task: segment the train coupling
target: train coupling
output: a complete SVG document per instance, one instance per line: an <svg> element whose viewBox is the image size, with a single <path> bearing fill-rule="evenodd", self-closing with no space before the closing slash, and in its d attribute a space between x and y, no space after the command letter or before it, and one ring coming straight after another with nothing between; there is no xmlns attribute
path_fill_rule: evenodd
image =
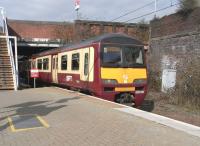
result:
<svg viewBox="0 0 200 146"><path fill-rule="evenodd" d="M130 93L120 93L122 94L118 94L116 97L116 102L122 104L133 106L135 105L134 102L134 96Z"/></svg>

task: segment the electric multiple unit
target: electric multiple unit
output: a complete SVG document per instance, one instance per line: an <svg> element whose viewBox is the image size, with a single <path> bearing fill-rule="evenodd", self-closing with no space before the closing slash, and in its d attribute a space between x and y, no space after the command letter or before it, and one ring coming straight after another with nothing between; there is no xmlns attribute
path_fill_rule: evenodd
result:
<svg viewBox="0 0 200 146"><path fill-rule="evenodd" d="M133 38L123 34L107 34L73 45L69 45L64 47L44 52L34 55L31 59L32 68L36 68L39 69L39 79L44 82L57 84L66 86L67 87L84 91L86 91L97 97L116 102L121 103L132 103L136 106L140 106L142 103L147 92L147 71L145 62L144 49L143 44L139 41Z"/></svg>

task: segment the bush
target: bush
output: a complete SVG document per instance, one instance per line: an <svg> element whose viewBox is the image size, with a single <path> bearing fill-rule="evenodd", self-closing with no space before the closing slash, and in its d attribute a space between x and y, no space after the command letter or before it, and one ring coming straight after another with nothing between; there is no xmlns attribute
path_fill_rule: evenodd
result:
<svg viewBox="0 0 200 146"><path fill-rule="evenodd" d="M200 68L199 59L197 58L198 59L193 58L189 63L185 63L185 68L183 71L179 71L178 74L178 79L182 80L181 81L180 80L176 86L175 91L177 98L176 103L179 104L183 105L187 105L193 108L200 108Z"/></svg>

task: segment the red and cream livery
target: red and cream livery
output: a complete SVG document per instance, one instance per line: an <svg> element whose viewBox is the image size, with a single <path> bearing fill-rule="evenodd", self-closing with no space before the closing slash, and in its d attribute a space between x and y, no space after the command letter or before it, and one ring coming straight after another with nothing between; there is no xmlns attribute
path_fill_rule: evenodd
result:
<svg viewBox="0 0 200 146"><path fill-rule="evenodd" d="M131 102L135 104L135 106L140 106L143 101L147 91L147 72L145 62L143 44L139 41L126 35L122 34L107 34L82 42L78 44L66 46L61 48L43 52L35 55L31 58L32 68L36 68L39 69L39 79L44 82L60 84L69 87L90 92L93 95L101 98L120 103L129 103Z"/></svg>

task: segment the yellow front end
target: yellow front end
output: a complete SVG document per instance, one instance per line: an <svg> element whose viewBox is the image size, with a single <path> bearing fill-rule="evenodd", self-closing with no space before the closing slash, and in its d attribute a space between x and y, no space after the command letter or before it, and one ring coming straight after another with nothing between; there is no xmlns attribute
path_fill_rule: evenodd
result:
<svg viewBox="0 0 200 146"><path fill-rule="evenodd" d="M117 84L133 84L134 80L139 79L147 79L147 73L146 68L101 68L101 79L106 80L116 80L117 82ZM135 91L135 87L134 86L130 87L132 86L128 87L117 87L116 86L115 91L125 92L130 91Z"/></svg>
<svg viewBox="0 0 200 146"><path fill-rule="evenodd" d="M106 99L120 103L132 103L135 107L139 106L143 103L145 96L147 92L147 73L146 68L101 68L102 89L102 96Z"/></svg>

